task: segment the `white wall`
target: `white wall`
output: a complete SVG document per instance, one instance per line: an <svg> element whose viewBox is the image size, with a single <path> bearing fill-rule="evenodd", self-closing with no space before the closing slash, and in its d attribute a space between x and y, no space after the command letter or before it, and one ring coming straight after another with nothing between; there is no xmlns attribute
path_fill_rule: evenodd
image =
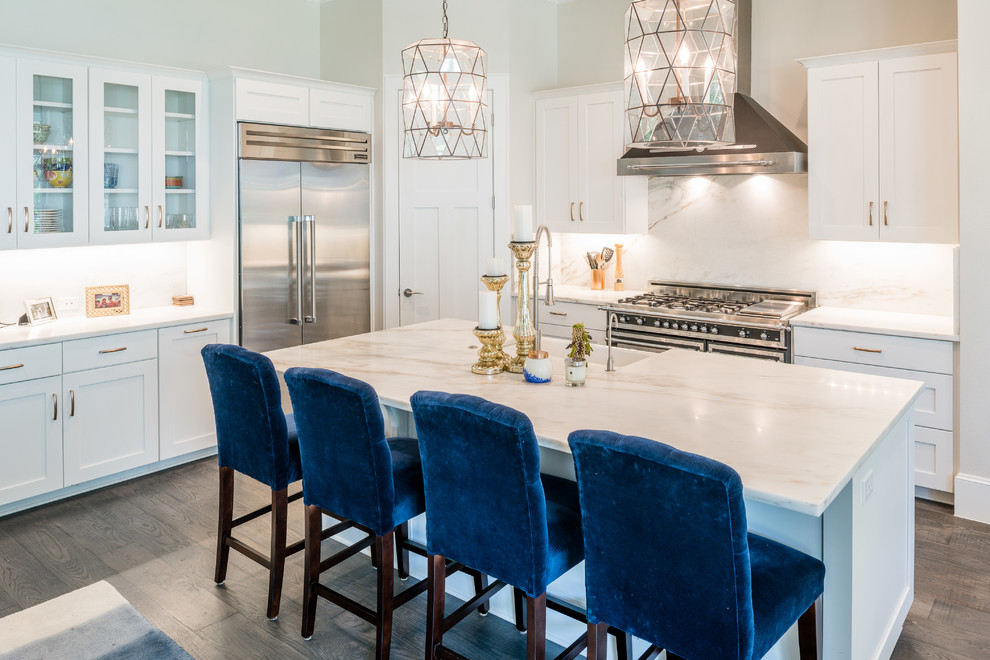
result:
<svg viewBox="0 0 990 660"><path fill-rule="evenodd" d="M959 0L959 81L980 81L973 85L960 84L959 101L960 159L960 293L959 410L958 474L955 483L956 515L990 523L990 364L990 315L987 308L987 293L990 289L990 190L986 183L986 155L990 149L990 130L985 117L990 98L990 88L986 83L986 64L990 59L990 45L985 28L990 22L990 4L983 0Z"/></svg>
<svg viewBox="0 0 990 660"><path fill-rule="evenodd" d="M813 241L807 237L807 177L800 174L765 177L651 178L649 234L623 239L629 248L625 265L627 287L642 287L649 278L678 279L818 290L822 304L923 313L953 314L953 255L951 246L878 244ZM791 0L753 0L752 96L803 139L807 139L807 76L799 57L955 38L955 2L916 0L837 0L828 3L798 2ZM579 0L559 6L559 80L563 86L622 79L623 14L629 3L625 0ZM562 275L570 283L586 283L588 275L579 255L596 246L576 234L560 238L562 262L574 265ZM597 38L604 43L589 49Z"/></svg>

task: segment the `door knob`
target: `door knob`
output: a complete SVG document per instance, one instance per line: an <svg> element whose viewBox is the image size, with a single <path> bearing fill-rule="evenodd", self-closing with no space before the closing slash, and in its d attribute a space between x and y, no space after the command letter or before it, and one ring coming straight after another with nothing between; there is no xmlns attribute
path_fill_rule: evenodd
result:
<svg viewBox="0 0 990 660"><path fill-rule="evenodd" d="M402 295L408 298L413 296L414 295L424 295L423 292L412 291L414 290L407 288L402 291Z"/></svg>

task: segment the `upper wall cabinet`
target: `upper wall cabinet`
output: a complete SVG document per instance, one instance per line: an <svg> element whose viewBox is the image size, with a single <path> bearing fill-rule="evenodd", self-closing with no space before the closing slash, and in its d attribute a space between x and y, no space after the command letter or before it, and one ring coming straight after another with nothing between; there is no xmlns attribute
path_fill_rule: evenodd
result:
<svg viewBox="0 0 990 660"><path fill-rule="evenodd" d="M234 85L235 112L237 121L245 121L369 132L373 130L373 104L375 91L368 88L278 75L240 69L230 69L229 74Z"/></svg>
<svg viewBox="0 0 990 660"><path fill-rule="evenodd" d="M958 243L958 147L956 43L952 41L801 60L808 69L809 173L809 214L811 239L936 243Z"/></svg>
<svg viewBox="0 0 990 660"><path fill-rule="evenodd" d="M616 162L624 150L622 122L624 111L622 83L538 92L535 96L536 124L536 199L537 221L545 224L554 232L607 233L642 233L647 231L647 177L621 177L617 175Z"/></svg>
<svg viewBox="0 0 990 660"><path fill-rule="evenodd" d="M57 247L86 244L88 235L88 135L87 70L86 66L55 61L18 58L16 63L17 75L16 98L16 165L17 204L14 216L18 247Z"/></svg>

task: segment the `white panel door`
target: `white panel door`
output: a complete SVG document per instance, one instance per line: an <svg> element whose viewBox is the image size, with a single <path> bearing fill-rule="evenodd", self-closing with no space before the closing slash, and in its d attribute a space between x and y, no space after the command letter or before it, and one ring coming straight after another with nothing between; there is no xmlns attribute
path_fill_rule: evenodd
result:
<svg viewBox="0 0 990 660"><path fill-rule="evenodd" d="M478 320L478 291L483 289L479 277L485 272L485 258L494 255L493 161L495 157L492 136L493 127L489 132L489 158L442 161L399 158L399 290L399 323L404 325L446 317Z"/></svg>
<svg viewBox="0 0 990 660"><path fill-rule="evenodd" d="M0 386L0 455L4 456L0 464L0 505L56 490L63 486L62 463L62 417L65 413L64 400L60 401L61 376L53 376Z"/></svg>
<svg viewBox="0 0 990 660"><path fill-rule="evenodd" d="M614 91L583 94L579 97L578 114L579 148L578 161L582 166L579 172L577 223L580 231L595 233L610 233L623 226L623 215L622 178L617 175L616 162L623 152L622 122L616 119L623 115L622 90Z"/></svg>
<svg viewBox="0 0 990 660"><path fill-rule="evenodd" d="M63 404L66 408L63 427L64 483L69 486L155 462L158 458L158 384L157 359L136 362L72 373L63 375Z"/></svg>
<svg viewBox="0 0 990 660"><path fill-rule="evenodd" d="M10 57L0 57L0 132L0 213L0 250L16 247L17 232L15 226L15 219L18 215L16 179L16 109L15 100L16 78L15 60Z"/></svg>
<svg viewBox="0 0 990 660"><path fill-rule="evenodd" d="M578 96L570 95L563 97L537 100L535 105L536 113L536 146L535 153L536 175L536 224L545 224L554 232L576 232L580 209L578 135Z"/></svg>
<svg viewBox="0 0 990 660"><path fill-rule="evenodd" d="M810 69L808 86L809 166L809 217L810 237L814 239L849 240L878 240L881 215L879 196L878 67L876 61Z"/></svg>
<svg viewBox="0 0 990 660"><path fill-rule="evenodd" d="M956 53L938 54L879 61L880 116L880 171L881 237L886 241L958 243L958 142Z"/></svg>
<svg viewBox="0 0 990 660"><path fill-rule="evenodd" d="M159 459L163 460L216 445L216 431L212 400L201 351L209 343L230 343L230 320L221 320L159 329L158 345L160 398Z"/></svg>

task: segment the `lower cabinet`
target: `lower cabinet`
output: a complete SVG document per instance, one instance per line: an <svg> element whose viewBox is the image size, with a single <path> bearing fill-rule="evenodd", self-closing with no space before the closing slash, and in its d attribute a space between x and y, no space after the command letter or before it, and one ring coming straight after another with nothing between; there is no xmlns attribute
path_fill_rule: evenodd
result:
<svg viewBox="0 0 990 660"><path fill-rule="evenodd" d="M159 367L160 401L162 413L160 423L160 459L162 460L214 446L216 442L215 423L210 391L201 352L205 345L213 343L230 343L230 321L222 320L205 323L159 329Z"/></svg>
<svg viewBox="0 0 990 660"><path fill-rule="evenodd" d="M539 317L539 327L544 337L555 337L570 340L572 336L572 326L577 323L583 323L587 332L591 335L591 342L604 345L605 337L606 313L598 309L598 304L589 304L570 302L558 302L552 306L545 305L540 299L537 303L537 313Z"/></svg>
<svg viewBox="0 0 990 660"><path fill-rule="evenodd" d="M158 384L157 361L153 359L67 374L63 375L63 400L66 405L63 430L64 472L64 486L70 486L158 461Z"/></svg>
<svg viewBox="0 0 990 660"><path fill-rule="evenodd" d="M63 487L62 460L62 417L66 412L61 400L61 375L0 385L0 457L0 505L52 491Z"/></svg>

